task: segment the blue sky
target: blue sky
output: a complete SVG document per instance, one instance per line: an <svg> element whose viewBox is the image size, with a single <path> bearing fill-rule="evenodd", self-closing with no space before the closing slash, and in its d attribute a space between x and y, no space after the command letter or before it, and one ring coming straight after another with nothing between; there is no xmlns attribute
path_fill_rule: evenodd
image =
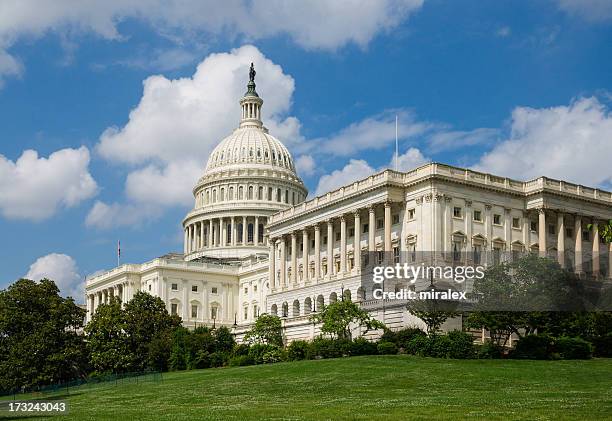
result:
<svg viewBox="0 0 612 421"><path fill-rule="evenodd" d="M285 3L234 0L220 5L186 1L166 7L158 1L112 1L74 6L62 1L45 4L23 1L0 0L0 232L4 240L0 246L0 289L22 276L54 276L65 293L78 294L83 276L115 265L117 240L121 239L124 262L141 262L182 248L181 219L191 206L191 188L203 170L209 150L238 124L238 98L245 88L248 62L256 61L258 90L264 101L265 125L290 148L311 194L323 192L388 166L392 159L395 115L399 115L401 167L407 169L432 159L522 179L545 175L609 189L612 183L612 114L612 3L600 0L565 0L506 2L416 0L309 4L299 11Z"/></svg>

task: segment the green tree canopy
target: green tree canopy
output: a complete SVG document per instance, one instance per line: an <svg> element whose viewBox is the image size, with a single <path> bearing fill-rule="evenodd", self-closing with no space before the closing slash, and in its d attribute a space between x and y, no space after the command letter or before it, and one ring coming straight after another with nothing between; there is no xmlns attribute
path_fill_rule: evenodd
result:
<svg viewBox="0 0 612 421"><path fill-rule="evenodd" d="M383 323L371 317L368 312L364 310L357 304L349 300L341 300L324 307L317 313L311 316L310 320L317 323L322 323L321 332L334 336L340 339L346 339L350 340L352 337L352 330L351 325L358 327L365 327L364 333L373 329L384 329L385 327Z"/></svg>
<svg viewBox="0 0 612 421"><path fill-rule="evenodd" d="M245 338L246 341L252 343L265 343L279 346L283 346L283 336L281 319L277 316L264 313L257 318L254 327L246 333Z"/></svg>
<svg viewBox="0 0 612 421"><path fill-rule="evenodd" d="M83 337L79 332L83 325L86 311L78 307L71 298L64 298L59 295L59 290L52 280L44 279L39 282L21 278L5 290L0 291L0 389L9 390L28 388L71 380L85 374L87 359Z"/></svg>

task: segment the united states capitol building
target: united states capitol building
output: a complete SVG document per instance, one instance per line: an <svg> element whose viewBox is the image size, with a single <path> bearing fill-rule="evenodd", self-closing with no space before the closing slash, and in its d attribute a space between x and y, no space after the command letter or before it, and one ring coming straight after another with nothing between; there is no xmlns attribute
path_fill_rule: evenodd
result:
<svg viewBox="0 0 612 421"><path fill-rule="evenodd" d="M292 156L282 142L270 134L261 120L262 101L255 89L254 74L252 69L247 92L240 101L241 116L238 128L220 142L210 155L202 176L193 187L194 207L183 219L184 237L183 254L172 253L141 264L125 264L86 280L86 302L90 317L100 304L117 295L125 303L139 290L162 298L169 312L180 315L186 327L224 325L233 329L239 339L261 313L275 314L282 317L287 340L308 339L319 334L319 327L309 320L309 315L325 305L343 298L353 300L391 328L418 325L420 321L407 312L405 303L374 299L371 289L364 288L361 274L365 259L389 254L395 262L415 261L416 254L426 251L445 259L463 259L480 260L480 256L497 256L532 251L554 257L565 267L581 275L596 278L612 278L612 247L601 242L597 230L587 230L587 225L612 219L612 196L609 192L544 177L524 182L433 162L407 172L386 170L308 200L308 191L297 173ZM427 287L429 281L424 279L416 288Z"/></svg>

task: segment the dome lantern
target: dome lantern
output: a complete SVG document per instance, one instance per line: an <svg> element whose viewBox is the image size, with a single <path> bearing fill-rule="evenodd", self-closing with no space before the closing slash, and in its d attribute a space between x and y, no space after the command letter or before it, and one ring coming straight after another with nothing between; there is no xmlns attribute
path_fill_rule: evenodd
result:
<svg viewBox="0 0 612 421"><path fill-rule="evenodd" d="M256 73L253 63L251 63L249 74L249 81L247 85L247 91L240 101L241 109L241 118L239 127L241 128L251 126L259 127L260 128L264 126L261 120L261 108L263 101L258 95L255 89L256 87L254 80Z"/></svg>

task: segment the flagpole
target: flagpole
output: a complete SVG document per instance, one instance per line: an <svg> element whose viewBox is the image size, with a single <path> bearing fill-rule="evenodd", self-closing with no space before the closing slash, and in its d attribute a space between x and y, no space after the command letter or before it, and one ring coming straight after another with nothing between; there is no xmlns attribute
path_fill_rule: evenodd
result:
<svg viewBox="0 0 612 421"><path fill-rule="evenodd" d="M120 244L120 240L118 240L117 249L117 267L121 266L120 265L120 257L121 253Z"/></svg>
<svg viewBox="0 0 612 421"><path fill-rule="evenodd" d="M396 113L395 120L395 171L398 171L398 160L399 156L398 139L398 116Z"/></svg>

